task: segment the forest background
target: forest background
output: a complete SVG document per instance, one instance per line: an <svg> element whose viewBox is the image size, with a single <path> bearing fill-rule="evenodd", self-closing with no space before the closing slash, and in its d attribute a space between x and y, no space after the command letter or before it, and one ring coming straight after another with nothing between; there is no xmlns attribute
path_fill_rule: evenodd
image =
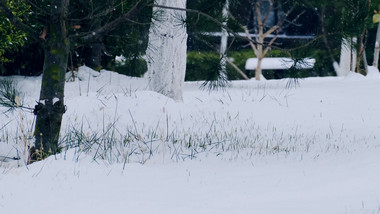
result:
<svg viewBox="0 0 380 214"><path fill-rule="evenodd" d="M351 44L359 50L360 45L364 45L367 61L372 62L376 36L377 24L372 21L373 16L377 13L379 1L363 1L359 0L329 1L280 0L273 1L274 5L270 15L275 19L280 19L284 12L292 9L288 19L293 21L280 30L279 34L284 36L276 40L271 46L268 57L316 58L315 68L304 71L289 71L279 76L271 72L266 73L269 78L320 76L336 76L333 66L333 61L339 61L342 39L357 37L361 43ZM146 62L144 58L148 40L148 34L152 16L152 7L148 6L138 13L131 19L105 35L97 42L78 41L70 48L69 68L74 69L84 64L97 70L103 68L127 75L141 77L147 70ZM199 18L199 13L189 12L185 21L189 35L188 46L186 80L217 80L218 72L220 37L209 33L221 32L221 28L217 23L204 18ZM38 75L42 73L44 53L39 41L31 39L32 35L15 27L4 13L0 13L0 67L2 75ZM69 9L70 17L68 30L77 33L90 32L100 25L111 22L134 6L135 1L94 0L90 1L79 0L70 2ZM11 1L5 1L18 19L30 22L36 32L43 34L45 20L40 20L49 8L49 1ZM255 0L231 0L229 8L230 17L227 25L234 33L243 32L241 26L250 26L254 25ZM255 56L247 41L235 37L229 32L228 48L226 53L241 70L245 70L244 66L247 59ZM213 17L220 22L225 21L222 12L225 1L207 0L192 0L187 2L187 9L199 11ZM228 64L228 78L231 80L244 78L233 68ZM123 63L117 60L116 56L123 56ZM358 72L364 73L364 64ZM263 11L268 10L263 3ZM99 49L95 52L90 52L94 49ZM96 59L97 63L92 63Z"/></svg>

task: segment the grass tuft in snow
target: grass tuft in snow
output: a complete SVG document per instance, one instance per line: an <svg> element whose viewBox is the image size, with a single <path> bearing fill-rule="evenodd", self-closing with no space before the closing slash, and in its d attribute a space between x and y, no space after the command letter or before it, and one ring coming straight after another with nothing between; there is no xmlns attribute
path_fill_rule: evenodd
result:
<svg viewBox="0 0 380 214"><path fill-rule="evenodd" d="M8 108L8 111L14 110L16 108L21 106L22 104L21 96L22 94L18 89L17 84L11 79L7 78L4 78L0 79L0 106L2 106Z"/></svg>
<svg viewBox="0 0 380 214"><path fill-rule="evenodd" d="M302 132L300 127L278 128L270 125L263 127L258 124L250 124L245 126L233 127L224 126L225 123L217 120L207 121L209 127L200 129L195 126L189 129L183 130L176 127L170 130L170 122L167 117L165 124L159 124L154 128L150 128L139 130L134 123L120 131L117 120L105 126L102 131L91 131L91 128L80 126L71 126L61 140L61 146L64 150L75 149L78 159L82 154L91 155L94 161L102 160L111 163L139 163L143 164L155 157L164 160L169 159L176 162L191 159L195 159L202 155L212 155L230 159L249 158L261 156L270 156L278 154L290 155L290 154L318 156L318 154L333 153L340 151L345 151L349 152L355 148L351 146L356 143L361 144L367 144L374 140L369 139L352 139L348 134L349 130L338 130L330 126L330 132L326 134L325 130L316 130L312 133L308 133Z"/></svg>

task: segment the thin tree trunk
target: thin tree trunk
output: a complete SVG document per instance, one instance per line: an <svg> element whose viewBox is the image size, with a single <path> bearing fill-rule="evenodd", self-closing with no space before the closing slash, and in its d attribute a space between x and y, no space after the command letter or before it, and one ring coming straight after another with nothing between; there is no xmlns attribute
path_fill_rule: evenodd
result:
<svg viewBox="0 0 380 214"><path fill-rule="evenodd" d="M356 59L357 61L357 51L355 47L357 46L357 37L352 37L351 39L350 56L350 70L351 72L355 72L355 70L357 62Z"/></svg>
<svg viewBox="0 0 380 214"><path fill-rule="evenodd" d="M87 51L85 52L87 53L85 57L85 65L99 72L102 67L101 64L101 60L102 50L103 44L101 40L99 40L97 41L91 42L87 48L86 46Z"/></svg>
<svg viewBox="0 0 380 214"><path fill-rule="evenodd" d="M34 112L37 115L35 131L35 146L30 151L29 163L43 159L50 155L58 152L58 142L61 125L62 117L65 111L64 98L65 75L67 68L68 57L70 44L66 34L65 19L65 14L69 1L70 0L54 0L51 4L56 6L52 10L48 25L47 24L48 33L47 39L44 43L45 55L43 71L43 76L39 102L36 106Z"/></svg>
<svg viewBox="0 0 380 214"><path fill-rule="evenodd" d="M256 80L260 80L260 78L262 74L262 67L261 69L262 60L263 58L258 57L257 65L255 73L255 78Z"/></svg>
<svg viewBox="0 0 380 214"><path fill-rule="evenodd" d="M363 62L365 69L366 74L368 74L368 65L366 53L365 49L364 48L362 56L363 58Z"/></svg>
<svg viewBox="0 0 380 214"><path fill-rule="evenodd" d="M366 64L365 53L364 55L365 50L366 38L367 34L367 30L365 29L364 29L361 35L360 42L360 47L357 55L356 64L355 72L360 73L360 67L362 58L365 59L364 65L365 69L365 73L369 73L368 72Z"/></svg>
<svg viewBox="0 0 380 214"><path fill-rule="evenodd" d="M264 41L263 32L262 34L260 30L259 40L258 38L259 45L258 43L257 48L257 52L256 56L258 60L258 61L255 73L255 79L260 81L262 73L261 64L264 57L263 52L263 45L262 45Z"/></svg>
<svg viewBox="0 0 380 214"><path fill-rule="evenodd" d="M220 79L227 79L226 59L226 53L228 41L228 33L226 29L224 28L222 28L221 44L220 49L220 53L221 59L220 63L221 69L219 76ZM229 0L226 0L222 13L224 19L223 24L224 25L226 26L227 24L228 18Z"/></svg>
<svg viewBox="0 0 380 214"><path fill-rule="evenodd" d="M378 26L376 36L376 40L375 44L374 55L373 66L377 68L378 68L379 55L380 49L380 23L378 23Z"/></svg>
<svg viewBox="0 0 380 214"><path fill-rule="evenodd" d="M85 50L86 55L84 56L85 58L85 65L95 70L100 71L101 67L101 59L103 43L102 44L103 37L99 37L99 38L93 40L88 43L85 47L86 52ZM91 28L97 29L101 27L101 21L100 19L96 19L92 24L91 22Z"/></svg>

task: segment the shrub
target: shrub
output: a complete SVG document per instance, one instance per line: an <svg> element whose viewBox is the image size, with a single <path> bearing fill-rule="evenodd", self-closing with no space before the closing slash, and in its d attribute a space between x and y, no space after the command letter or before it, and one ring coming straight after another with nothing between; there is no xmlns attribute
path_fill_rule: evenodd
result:
<svg viewBox="0 0 380 214"><path fill-rule="evenodd" d="M214 52L188 52L187 55L187 60L186 75L185 80L188 81L209 80L209 81L213 80L217 80L218 75L219 71L218 70L220 66L220 57L218 53Z"/></svg>
<svg viewBox="0 0 380 214"><path fill-rule="evenodd" d="M113 60L109 63L108 64L106 68L109 70L112 70L120 74L123 74L129 76L138 77L142 77L147 70L147 64L145 60L141 57L134 57L120 61Z"/></svg>
<svg viewBox="0 0 380 214"><path fill-rule="evenodd" d="M207 80L209 81L216 80L219 73L220 65L220 57L219 53L215 52L199 52L193 51L187 53L187 60L186 81L190 81ZM233 51L229 52L227 56L232 60L234 64L238 67L244 72L245 70L245 64L248 58L256 57L255 56L252 50L248 49L249 50ZM227 62L227 75L229 80L237 80L242 79L241 75L231 66ZM273 50L268 53L268 57L273 57L288 56L286 52L279 50Z"/></svg>

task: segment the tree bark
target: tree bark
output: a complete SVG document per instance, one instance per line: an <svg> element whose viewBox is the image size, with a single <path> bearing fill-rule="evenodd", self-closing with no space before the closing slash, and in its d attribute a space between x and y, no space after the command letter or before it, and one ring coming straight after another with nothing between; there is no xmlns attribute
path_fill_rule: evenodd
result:
<svg viewBox="0 0 380 214"><path fill-rule="evenodd" d="M220 79L228 80L227 76L226 57L227 59L226 53L228 42L228 33L226 29L224 28L222 28L222 30L220 52L221 59L220 64L221 70L219 76ZM226 0L225 4L223 8L222 14L224 21L223 20L223 25L227 25L228 19L229 1L230 0Z"/></svg>
<svg viewBox="0 0 380 214"><path fill-rule="evenodd" d="M379 55L380 49L380 23L378 23L377 31L376 36L376 40L375 44L374 55L373 66L377 68L378 68Z"/></svg>
<svg viewBox="0 0 380 214"><path fill-rule="evenodd" d="M261 79L262 71L261 65L262 63L262 59L264 58L258 57L257 66L255 72L255 78L256 80L260 80Z"/></svg>
<svg viewBox="0 0 380 214"><path fill-rule="evenodd" d="M158 14L158 17L153 17L151 26L149 32L149 40L146 54L147 58L149 85L150 89L169 97L177 101L181 101L183 98L183 87L185 78L186 68L187 35L185 23L182 21L186 19L186 12L177 10L165 9L154 7L153 10L153 14ZM154 4L172 7L186 8L186 0L156 0Z"/></svg>
<svg viewBox="0 0 380 214"><path fill-rule="evenodd" d="M41 89L39 101L35 108L34 113L37 115L35 131L35 146L30 151L29 163L43 159L52 154L56 154L59 150L58 145L59 134L61 126L62 117L65 111L64 98L65 74L67 69L67 65L70 46L70 42L67 36L65 21L66 10L69 2L69 0L54 0L51 4L55 6L52 9L51 16L47 25L48 30L46 40L43 45L44 45L45 54Z"/></svg>

